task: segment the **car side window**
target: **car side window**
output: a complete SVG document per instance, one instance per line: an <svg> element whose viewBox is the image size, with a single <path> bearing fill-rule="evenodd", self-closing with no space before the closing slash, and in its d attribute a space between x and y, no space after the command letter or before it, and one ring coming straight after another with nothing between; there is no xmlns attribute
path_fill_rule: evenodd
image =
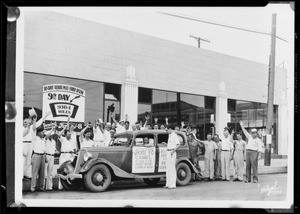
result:
<svg viewBox="0 0 300 214"><path fill-rule="evenodd" d="M150 134L145 134L147 135L137 135L134 142L134 146L147 147L153 147L155 145L154 142L154 135Z"/></svg>
<svg viewBox="0 0 300 214"><path fill-rule="evenodd" d="M168 142L168 134L158 134L158 145L157 143L158 147L166 147Z"/></svg>

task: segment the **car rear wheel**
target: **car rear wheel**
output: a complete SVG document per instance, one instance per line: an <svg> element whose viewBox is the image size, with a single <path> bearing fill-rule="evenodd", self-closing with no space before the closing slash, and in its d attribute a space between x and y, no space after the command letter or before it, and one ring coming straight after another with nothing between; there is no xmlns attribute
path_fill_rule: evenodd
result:
<svg viewBox="0 0 300 214"><path fill-rule="evenodd" d="M61 183L64 189L71 191L75 191L81 189L83 187L84 183L82 179L76 179L72 180L68 179L66 180L60 179L61 181Z"/></svg>
<svg viewBox="0 0 300 214"><path fill-rule="evenodd" d="M160 180L160 178L144 178L144 180L143 178L144 182L150 186L156 185Z"/></svg>
<svg viewBox="0 0 300 214"><path fill-rule="evenodd" d="M191 170L190 168L186 163L182 162L178 164L176 168L177 174L177 179L176 183L178 186L182 186L186 185L190 182L191 178Z"/></svg>
<svg viewBox="0 0 300 214"><path fill-rule="evenodd" d="M98 165L94 165L84 176L84 183L87 189L94 192L101 192L106 190L110 184L111 182L111 174L109 169L103 164L96 164Z"/></svg>

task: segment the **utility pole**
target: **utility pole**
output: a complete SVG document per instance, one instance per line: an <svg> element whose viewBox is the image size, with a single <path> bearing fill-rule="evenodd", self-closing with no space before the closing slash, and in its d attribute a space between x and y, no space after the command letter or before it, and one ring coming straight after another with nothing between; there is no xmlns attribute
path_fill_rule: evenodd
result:
<svg viewBox="0 0 300 214"><path fill-rule="evenodd" d="M267 136L266 140L265 153L264 165L266 166L270 166L271 158L271 148L272 136L273 114L274 91L275 68L275 56L276 36L276 14L272 14L272 19L271 40L271 50L269 64L269 71L268 86L268 90L267 111L267 117L266 132ZM268 140L268 136L269 134L269 138Z"/></svg>
<svg viewBox="0 0 300 214"><path fill-rule="evenodd" d="M195 38L197 40L198 44L198 48L200 48L200 45L201 41L210 42L209 40L200 38L201 37L196 37L192 35L190 35L190 37Z"/></svg>

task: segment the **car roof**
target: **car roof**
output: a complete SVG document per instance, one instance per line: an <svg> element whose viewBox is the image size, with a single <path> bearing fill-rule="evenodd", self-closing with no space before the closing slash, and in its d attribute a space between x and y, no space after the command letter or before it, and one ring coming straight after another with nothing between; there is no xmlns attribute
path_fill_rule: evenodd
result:
<svg viewBox="0 0 300 214"><path fill-rule="evenodd" d="M134 136L132 135L143 134L164 134L168 132L165 130L139 130L137 131L129 131L123 132L116 134L115 133L115 137L117 137L127 135ZM180 131L178 131L172 130L177 134L185 135L185 133Z"/></svg>

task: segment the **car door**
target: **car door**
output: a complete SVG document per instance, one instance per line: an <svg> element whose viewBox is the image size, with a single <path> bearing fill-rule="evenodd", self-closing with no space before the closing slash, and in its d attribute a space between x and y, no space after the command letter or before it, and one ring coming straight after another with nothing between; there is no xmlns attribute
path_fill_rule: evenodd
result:
<svg viewBox="0 0 300 214"><path fill-rule="evenodd" d="M157 136L157 142L156 151L158 155L157 156L158 161L157 162L157 168L156 172L159 174L163 174L166 172L166 168L167 152L167 151L168 133L158 133Z"/></svg>
<svg viewBox="0 0 300 214"><path fill-rule="evenodd" d="M153 175L155 172L156 153L155 148L155 138L154 134L137 134L135 138L134 139L132 150L132 174L149 175ZM143 143L146 142L145 138L148 138L148 143Z"/></svg>

